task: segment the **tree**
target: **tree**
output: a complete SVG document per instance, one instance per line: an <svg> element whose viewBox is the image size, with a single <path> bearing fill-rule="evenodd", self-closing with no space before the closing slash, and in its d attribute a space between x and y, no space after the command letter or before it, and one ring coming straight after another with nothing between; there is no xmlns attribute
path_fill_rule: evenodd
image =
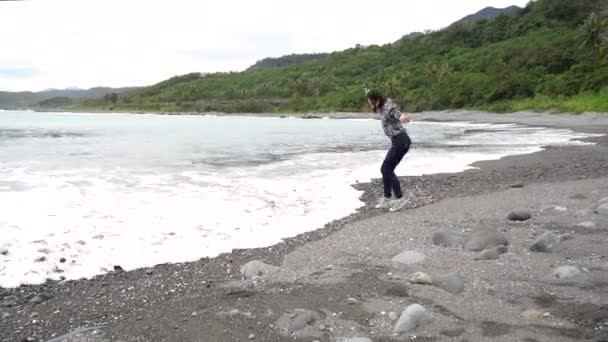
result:
<svg viewBox="0 0 608 342"><path fill-rule="evenodd" d="M582 42L578 49L586 48L591 50L591 56L594 70L597 70L599 52L602 45L607 40L605 33L606 27L608 24L608 18L602 18L594 11L584 22L581 28L581 34Z"/></svg>

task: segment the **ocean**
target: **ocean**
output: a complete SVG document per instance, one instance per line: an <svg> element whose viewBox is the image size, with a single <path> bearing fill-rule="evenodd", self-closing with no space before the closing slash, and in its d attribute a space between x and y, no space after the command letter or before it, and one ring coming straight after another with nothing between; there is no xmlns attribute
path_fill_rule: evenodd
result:
<svg viewBox="0 0 608 342"><path fill-rule="evenodd" d="M353 213L363 204L352 184L380 177L380 165L390 144L376 119L330 119L308 120L293 118L239 116L173 116L138 114L44 113L26 111L1 111L0 116L0 286L9 287L43 282L47 279L76 279L108 272L116 264L127 270L169 262L184 262L217 255L234 249L269 246L289 237L322 227L326 223ZM413 142L412 148L396 172L401 176L464 171L472 162L535 152L547 145L582 144L574 139L586 136L565 129L539 128L507 124L414 122L407 127Z"/></svg>

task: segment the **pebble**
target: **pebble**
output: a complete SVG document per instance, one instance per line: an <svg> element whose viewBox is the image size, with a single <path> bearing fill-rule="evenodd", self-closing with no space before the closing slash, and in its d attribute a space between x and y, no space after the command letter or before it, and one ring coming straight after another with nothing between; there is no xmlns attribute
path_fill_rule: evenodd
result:
<svg viewBox="0 0 608 342"><path fill-rule="evenodd" d="M396 312L390 312L388 315L391 320L397 320L399 317L398 313Z"/></svg>
<svg viewBox="0 0 608 342"><path fill-rule="evenodd" d="M347 304L352 305L358 304L360 302L356 299L351 297L352 298L348 298L346 301Z"/></svg>
<svg viewBox="0 0 608 342"><path fill-rule="evenodd" d="M321 316L318 312L309 310L297 310L291 318L289 324L289 328L292 332L296 331L301 330L314 323L314 322L322 320Z"/></svg>
<svg viewBox="0 0 608 342"><path fill-rule="evenodd" d="M432 284L432 277L429 275L423 272L415 272L410 278L410 282L414 284L417 284L428 285Z"/></svg>
<svg viewBox="0 0 608 342"><path fill-rule="evenodd" d="M277 271L278 267L266 264L263 262L258 260L250 261L241 267L240 272L243 277L250 279L259 276Z"/></svg>
<svg viewBox="0 0 608 342"><path fill-rule="evenodd" d="M520 183L517 183L513 184L509 187L514 188L523 188L524 186L524 184Z"/></svg>
<svg viewBox="0 0 608 342"><path fill-rule="evenodd" d="M355 338L350 338L342 340L345 342L374 342L371 339L363 337L353 337Z"/></svg>
<svg viewBox="0 0 608 342"><path fill-rule="evenodd" d="M392 258L392 261L406 265L410 265L417 264L422 262L427 259L426 255L416 251L405 251Z"/></svg>
<svg viewBox="0 0 608 342"><path fill-rule="evenodd" d="M594 213L599 215L606 216L608 217L608 202L603 202L605 203L601 203L595 208Z"/></svg>
<svg viewBox="0 0 608 342"><path fill-rule="evenodd" d="M46 261L46 257L45 256L41 256L43 257L36 258L34 261L38 263Z"/></svg>
<svg viewBox="0 0 608 342"><path fill-rule="evenodd" d="M558 279L562 280L566 280L574 278L578 276L582 273L580 269L578 267L570 265L563 265L565 266L560 266L556 268L553 272L553 276Z"/></svg>
<svg viewBox="0 0 608 342"><path fill-rule="evenodd" d="M529 249L533 252L546 253L552 253L558 250L560 246L561 239L552 232L546 231L533 243Z"/></svg>
<svg viewBox="0 0 608 342"><path fill-rule="evenodd" d="M579 227L588 228L592 228L596 227L596 224L594 222L590 221L586 221L578 224Z"/></svg>
<svg viewBox="0 0 608 342"><path fill-rule="evenodd" d="M579 193L569 196L570 199L575 199L580 200L587 199L587 196L586 196L582 194Z"/></svg>
<svg viewBox="0 0 608 342"><path fill-rule="evenodd" d="M437 276L433 278L433 285L442 289L447 292L454 294L458 294L464 291L465 281L463 277L454 273L450 273L442 276Z"/></svg>
<svg viewBox="0 0 608 342"><path fill-rule="evenodd" d="M7 248L0 248L0 255L8 255L9 251Z"/></svg>
<svg viewBox="0 0 608 342"><path fill-rule="evenodd" d="M446 230L438 230L432 234L432 241L435 246L445 247L450 248L463 248L465 237L461 234L460 234Z"/></svg>
<svg viewBox="0 0 608 342"><path fill-rule="evenodd" d="M60 263L65 263L66 261L66 259L64 258L60 258Z"/></svg>
<svg viewBox="0 0 608 342"><path fill-rule="evenodd" d="M511 221L525 221L531 219L531 212L526 210L515 210L517 211L513 211L508 214L507 219Z"/></svg>
<svg viewBox="0 0 608 342"><path fill-rule="evenodd" d="M116 265L114 266L113 267L114 271L117 272L123 272L124 270L120 265Z"/></svg>
<svg viewBox="0 0 608 342"><path fill-rule="evenodd" d="M251 340L252 340L256 338L255 334L251 334L247 337Z"/></svg>
<svg viewBox="0 0 608 342"><path fill-rule="evenodd" d="M477 230L470 235L464 244L464 248L469 251L481 251L502 245L508 245L509 243L506 237L501 233L495 231Z"/></svg>
<svg viewBox="0 0 608 342"><path fill-rule="evenodd" d="M409 332L423 325L427 324L431 320L431 316L423 306L418 304L412 304L405 309L402 313L393 330L393 332L398 334L405 333Z"/></svg>
<svg viewBox="0 0 608 342"><path fill-rule="evenodd" d="M3 319L7 319L11 317L11 314L6 312L4 312L1 317Z"/></svg>
<svg viewBox="0 0 608 342"><path fill-rule="evenodd" d="M542 312L538 310L534 309L527 309L529 310L525 310L522 314L524 317L525 318L529 320L534 320L538 319L542 317Z"/></svg>
<svg viewBox="0 0 608 342"><path fill-rule="evenodd" d="M478 255L474 260L480 261L485 260L495 260L499 259L499 255L495 249L488 249L490 250L485 250Z"/></svg>
<svg viewBox="0 0 608 342"><path fill-rule="evenodd" d="M40 293L33 297L29 302L36 305L41 303L51 298L49 295L42 293Z"/></svg>

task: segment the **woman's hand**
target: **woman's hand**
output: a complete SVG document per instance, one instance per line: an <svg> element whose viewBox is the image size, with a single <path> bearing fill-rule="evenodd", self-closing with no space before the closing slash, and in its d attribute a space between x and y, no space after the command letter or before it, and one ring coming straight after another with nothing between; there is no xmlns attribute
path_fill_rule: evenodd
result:
<svg viewBox="0 0 608 342"><path fill-rule="evenodd" d="M408 113L402 113L401 112L400 121L402 124L406 124L410 122L411 120Z"/></svg>

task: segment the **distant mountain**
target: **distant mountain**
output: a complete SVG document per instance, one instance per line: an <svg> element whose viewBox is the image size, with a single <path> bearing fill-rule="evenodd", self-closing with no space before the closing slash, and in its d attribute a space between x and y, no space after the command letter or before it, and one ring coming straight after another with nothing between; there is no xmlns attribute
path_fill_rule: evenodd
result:
<svg viewBox="0 0 608 342"><path fill-rule="evenodd" d="M138 89L135 87L115 88L103 87L97 87L86 90L74 88L60 89L50 89L38 92L4 92L0 91L0 108L5 109L30 108L37 107L57 101L47 101L55 98L62 98L64 103L67 99L72 99L97 98L102 97L108 94L115 93L119 94Z"/></svg>
<svg viewBox="0 0 608 342"><path fill-rule="evenodd" d="M490 20L495 18L502 14L513 15L517 13L523 9L517 6L511 6L506 8L501 8L487 7L481 10L474 14L469 15L456 22L458 23L463 22L468 22L470 23L482 20Z"/></svg>
<svg viewBox="0 0 608 342"><path fill-rule="evenodd" d="M324 53L317 53L313 54L293 54L280 57L276 58L266 58L261 60L257 62L252 66L248 69L262 68L277 67L281 67L290 65L303 63L315 60L326 58L330 54Z"/></svg>

